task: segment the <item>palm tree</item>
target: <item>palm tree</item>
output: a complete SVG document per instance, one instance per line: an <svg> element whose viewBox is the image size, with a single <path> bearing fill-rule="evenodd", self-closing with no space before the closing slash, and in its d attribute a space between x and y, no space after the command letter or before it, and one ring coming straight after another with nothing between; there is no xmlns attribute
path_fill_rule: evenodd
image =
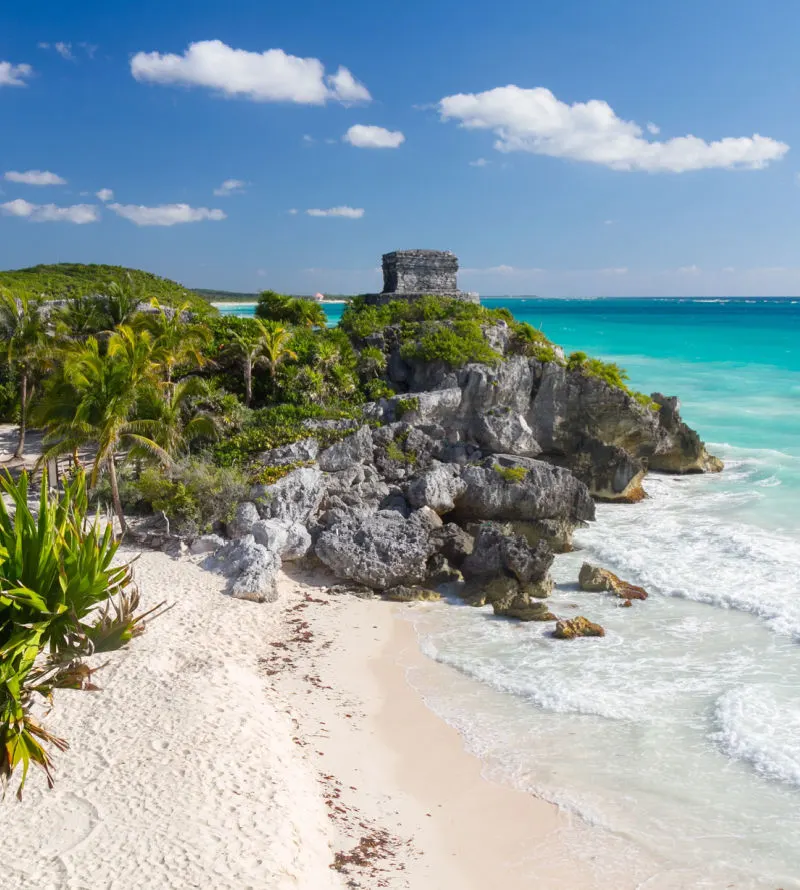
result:
<svg viewBox="0 0 800 890"><path fill-rule="evenodd" d="M231 348L241 359L244 373L245 391L245 405L249 407L252 400L252 390L253 370L260 364L268 364L274 380L274 372L282 360L296 357L294 352L287 348L288 331L275 322L265 322L258 318L254 318L255 327L247 331L230 330Z"/></svg>
<svg viewBox="0 0 800 890"><path fill-rule="evenodd" d="M308 299L300 299L296 298L293 300L296 317L296 324L305 326L311 328L316 327L325 328L327 325L327 316L324 309L320 304Z"/></svg>
<svg viewBox="0 0 800 890"><path fill-rule="evenodd" d="M100 470L104 468L108 474L113 506L123 533L127 530L119 489L117 471L117 452L124 447L142 449L169 466L172 457L152 437L157 421L135 421L133 417L144 387L155 385L156 381L151 339L145 331L139 334L123 324L109 339L107 350L102 351L96 338L90 336L86 342L65 354L61 402L54 405L51 397L43 404L44 424L46 430L44 459L90 443L96 448L90 479L91 488L96 486ZM65 403L67 392L71 393L71 402ZM47 403L53 411L47 416Z"/></svg>
<svg viewBox="0 0 800 890"><path fill-rule="evenodd" d="M149 387L144 392L140 400L139 413L147 419L130 422L130 431L146 434L172 457L177 457L186 452L191 442L197 439L215 439L218 435L218 428L213 415L205 411L192 411L191 398L208 394L208 385L200 377L188 377L174 384Z"/></svg>
<svg viewBox="0 0 800 890"><path fill-rule="evenodd" d="M167 384L171 386L176 367L187 366L201 367L206 361L202 351L212 341L212 333L206 325L184 321L190 312L190 306L188 302L172 309L162 306L156 297L149 302L156 309L156 313L142 316L139 327L149 331L154 339L154 358L163 368Z"/></svg>
<svg viewBox="0 0 800 890"><path fill-rule="evenodd" d="M6 357L10 367L19 375L20 395L20 417L18 441L13 458L23 458L29 406L35 387L36 373L40 368L46 356L47 338L46 326L40 303L23 293L16 294L0 288L0 331L6 341Z"/></svg>
<svg viewBox="0 0 800 890"><path fill-rule="evenodd" d="M105 288L105 297L106 311L113 327L129 323L137 313L139 305L143 298L129 272L123 281L113 280Z"/></svg>

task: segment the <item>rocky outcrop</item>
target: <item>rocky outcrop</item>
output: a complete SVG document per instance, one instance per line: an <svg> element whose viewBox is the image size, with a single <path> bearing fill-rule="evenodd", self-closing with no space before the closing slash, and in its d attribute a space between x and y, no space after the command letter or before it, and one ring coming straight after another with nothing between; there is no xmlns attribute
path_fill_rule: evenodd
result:
<svg viewBox="0 0 800 890"><path fill-rule="evenodd" d="M602 637L606 634L604 628L598 624L592 622L581 615L571 619L558 620L553 635L556 639L573 639L579 637Z"/></svg>
<svg viewBox="0 0 800 890"><path fill-rule="evenodd" d="M368 426L363 426L355 433L330 446L319 454L318 461L320 469L326 472L336 472L350 469L356 465L371 461L373 449L371 431Z"/></svg>
<svg viewBox="0 0 800 890"><path fill-rule="evenodd" d="M431 518L425 510L415 511L408 519L397 511L382 510L375 513L353 511L337 516L332 525L320 534L315 546L315 553L338 577L345 578L375 589L382 590L398 586L413 586L422 584L428 575L427 562L436 550L431 534Z"/></svg>
<svg viewBox="0 0 800 890"><path fill-rule="evenodd" d="M723 463L719 458L708 454L703 443L698 434L683 422L679 413L679 400L675 397L667 397L659 393L653 393L650 398L661 407L658 413L660 429L664 434L666 442L647 457L649 469L673 473L691 473L718 472L723 469ZM668 443L670 447L663 447Z"/></svg>
<svg viewBox="0 0 800 890"><path fill-rule="evenodd" d="M205 567L219 572L229 579L227 593L233 597L258 602L273 602L277 599L276 576L281 566L280 556L257 543L252 535L246 535L238 540L229 542L206 560Z"/></svg>
<svg viewBox="0 0 800 890"><path fill-rule="evenodd" d="M441 595L436 591L428 588L417 586L412 587L406 586L398 586L383 591L383 598L390 601L399 602L428 601L437 601L441 599Z"/></svg>
<svg viewBox="0 0 800 890"><path fill-rule="evenodd" d="M272 485L255 485L251 491L251 498L256 503L259 516L264 519L274 519L289 523L297 522L305 524L318 509L325 493L325 485L322 472L316 467L305 467L294 470Z"/></svg>
<svg viewBox="0 0 800 890"><path fill-rule="evenodd" d="M309 551L312 544L311 536L305 526L299 523L289 523L276 520L260 520L252 524L251 532L256 542L267 549L279 555L283 561L293 561L303 558Z"/></svg>
<svg viewBox="0 0 800 890"><path fill-rule="evenodd" d="M466 490L467 485L463 480L458 466L451 464L443 464L436 461L420 475L413 479L407 488L406 497L411 506L417 508L425 506L429 507L437 513L441 515L448 513L455 508L456 501Z"/></svg>
<svg viewBox="0 0 800 890"><path fill-rule="evenodd" d="M315 438L305 438L293 443L264 452L258 455L258 461L265 466L285 466L314 461L319 453L319 441Z"/></svg>
<svg viewBox="0 0 800 890"><path fill-rule="evenodd" d="M508 520L553 520L566 519L576 523L594 519L595 508L587 487L566 470L542 461L503 455L484 460L480 466L465 466L460 477L466 484L465 492L457 499L457 514L466 520L485 519Z"/></svg>
<svg viewBox="0 0 800 890"><path fill-rule="evenodd" d="M583 562L579 575L579 583L581 590L595 592L607 591L624 600L645 600L649 596L644 588L628 583L606 569Z"/></svg>
<svg viewBox="0 0 800 890"><path fill-rule="evenodd" d="M253 525L260 518L258 510L255 504L251 502L241 502L236 508L233 519L227 525L227 531L230 538L234 539L242 537L250 533Z"/></svg>
<svg viewBox="0 0 800 890"><path fill-rule="evenodd" d="M214 534L207 534L194 539L189 547L189 552L193 555L198 555L212 553L224 546L226 542L221 536Z"/></svg>

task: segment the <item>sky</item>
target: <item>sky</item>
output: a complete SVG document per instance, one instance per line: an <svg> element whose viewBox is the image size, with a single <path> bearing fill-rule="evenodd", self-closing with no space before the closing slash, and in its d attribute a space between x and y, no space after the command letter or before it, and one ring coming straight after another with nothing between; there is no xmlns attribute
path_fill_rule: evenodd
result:
<svg viewBox="0 0 800 890"><path fill-rule="evenodd" d="M460 257L460 287L489 295L595 296L800 295L800 57L796 51L800 6L795 0L674 0L662 4L633 0L484 0L386 2L153 0L42 2L2 4L0 11L0 269L55 262L109 263L142 268L196 287L252 292L268 288L291 293L353 293L380 290L380 254L407 248L449 249Z"/></svg>

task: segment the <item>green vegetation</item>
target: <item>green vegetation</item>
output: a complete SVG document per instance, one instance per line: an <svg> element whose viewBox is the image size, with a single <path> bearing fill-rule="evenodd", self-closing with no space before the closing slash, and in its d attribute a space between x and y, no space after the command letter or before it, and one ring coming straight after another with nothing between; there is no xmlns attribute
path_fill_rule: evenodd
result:
<svg viewBox="0 0 800 890"><path fill-rule="evenodd" d="M510 484L518 484L525 480L528 474L528 470L523 467L505 467L495 464L493 468L496 473L506 482Z"/></svg>
<svg viewBox="0 0 800 890"><path fill-rule="evenodd" d="M568 357L566 366L568 371L579 371L585 375L602 380L611 387L620 389L632 397L642 406L651 410L658 410L660 406L647 395L633 390L627 385L628 376L626 371L615 363L605 362L599 359L589 358L585 352L579 351L571 353Z"/></svg>
<svg viewBox="0 0 800 890"><path fill-rule="evenodd" d="M399 420L406 414L418 410L420 406L419 397L413 396L411 397L399 398L395 404L395 411L396 419Z"/></svg>
<svg viewBox="0 0 800 890"><path fill-rule="evenodd" d="M44 478L35 515L28 503L29 478L24 472L16 483L8 474L0 478L0 491L10 500L13 510L0 497L0 784L4 789L18 769L22 772L17 794L20 798L31 763L44 770L49 786L53 786L52 763L49 749L66 750L67 742L49 733L32 712L37 702L50 701L54 689L97 690L92 680L93 671L84 663L87 656L119 649L144 630L143 615L136 615L140 599L132 583L130 565L113 565L118 546L110 526L104 528L88 514L85 476L80 471L59 496L51 496Z"/></svg>
<svg viewBox="0 0 800 890"><path fill-rule="evenodd" d="M204 299L175 282L143 271L116 266L61 263L0 272L0 287L47 301L108 294L109 285L130 280L133 290L145 300L155 297L164 305L178 305L188 303L197 314L209 314L215 311Z"/></svg>
<svg viewBox="0 0 800 890"><path fill-rule="evenodd" d="M263 319L297 326L318 327L325 327L327 323L327 317L321 305L310 299L292 297L267 290L260 294L256 308L256 317Z"/></svg>

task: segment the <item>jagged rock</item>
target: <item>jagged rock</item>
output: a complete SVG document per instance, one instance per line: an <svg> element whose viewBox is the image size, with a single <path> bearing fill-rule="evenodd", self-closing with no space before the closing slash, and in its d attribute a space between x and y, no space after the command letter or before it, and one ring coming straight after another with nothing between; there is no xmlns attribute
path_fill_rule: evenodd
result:
<svg viewBox="0 0 800 890"><path fill-rule="evenodd" d="M257 504L260 517L266 519L276 519L290 523L297 522L305 524L312 515L316 513L322 501L325 491L325 485L321 471L316 467L305 467L294 470L272 485L255 485L251 491L251 497Z"/></svg>
<svg viewBox="0 0 800 890"><path fill-rule="evenodd" d="M522 535L531 547L535 547L540 541L544 541L554 553L566 553L574 550L572 540L576 524L567 519L545 519L543 520L513 521L507 525L514 534Z"/></svg>
<svg viewBox="0 0 800 890"><path fill-rule="evenodd" d="M259 602L274 602L278 597L275 579L281 565L280 556L257 543L252 535L246 535L237 540L229 542L206 560L206 567L220 572L229 579L227 593L234 597Z"/></svg>
<svg viewBox="0 0 800 890"><path fill-rule="evenodd" d="M428 601L437 601L441 599L441 595L437 591L419 586L404 586L400 585L383 591L382 597L387 600L397 602Z"/></svg>
<svg viewBox="0 0 800 890"><path fill-rule="evenodd" d="M516 455L536 457L542 450L524 416L506 409L492 413L478 416L471 425L471 430L477 442L484 451L491 453L512 453Z"/></svg>
<svg viewBox="0 0 800 890"><path fill-rule="evenodd" d="M573 639L577 637L601 637L605 635L605 631L603 627L598 624L592 622L581 615L571 619L558 620L553 635L557 639Z"/></svg>
<svg viewBox="0 0 800 890"><path fill-rule="evenodd" d="M401 422L388 425L373 431L373 455L374 463L384 480L390 483L398 483L410 478L428 467L439 450L439 444L419 428Z"/></svg>
<svg viewBox="0 0 800 890"><path fill-rule="evenodd" d="M251 533L257 543L278 554L283 561L292 561L300 559L308 553L312 545L311 537L307 529L301 523L287 523L276 520L259 520L253 524Z"/></svg>
<svg viewBox="0 0 800 890"><path fill-rule="evenodd" d="M512 576L520 583L536 582L544 579L552 564L554 557L552 551L545 543L540 541L535 548L531 548L522 536L513 534L509 528L495 523L488 522L481 525L475 539L473 552L463 561L462 570L465 578L490 578L497 575L508 574Z"/></svg>
<svg viewBox="0 0 800 890"><path fill-rule="evenodd" d="M586 484L594 498L601 501L628 503L635 503L643 499L646 495L642 485L646 470L644 462L632 456L622 448L614 445L607 445L595 439L582 441L578 450L571 454L550 459L555 463L568 469L579 479Z"/></svg>
<svg viewBox="0 0 800 890"><path fill-rule="evenodd" d="M450 512L455 506L455 499L465 491L466 485L461 478L460 471L456 466L435 462L423 474L412 480L407 489L406 496L409 503L415 507L427 506L440 515Z"/></svg>
<svg viewBox="0 0 800 890"><path fill-rule="evenodd" d="M319 453L319 441L315 438L307 438L258 454L258 461L265 466L284 466L307 462L314 461Z"/></svg>
<svg viewBox="0 0 800 890"><path fill-rule="evenodd" d="M436 553L429 559L427 569L428 573L427 578L427 583L435 587L449 583L457 582L463 580L462 573L452 566L447 559L442 553Z"/></svg>
<svg viewBox="0 0 800 890"><path fill-rule="evenodd" d="M192 542L189 548L191 554L194 555L213 553L221 547L225 545L225 541L221 536L214 534L199 536Z"/></svg>
<svg viewBox="0 0 800 890"><path fill-rule="evenodd" d="M432 534L432 540L437 551L448 560L450 564L457 568L461 567L465 559L474 551L474 537L454 523L446 523L439 529L435 530Z"/></svg>
<svg viewBox="0 0 800 890"><path fill-rule="evenodd" d="M708 453L699 435L682 421L679 412L679 400L675 397L667 397L659 393L652 393L651 398L659 407L658 416L660 428L671 447L666 447L664 442L647 457L649 467L654 470L676 473L689 473L720 472L724 466L720 459Z"/></svg>
<svg viewBox="0 0 800 890"><path fill-rule="evenodd" d="M326 472L336 472L348 469L354 465L363 463L371 460L373 451L371 429L367 426L362 426L357 432L334 444L320 453L318 457L318 462L321 469Z"/></svg>
<svg viewBox="0 0 800 890"><path fill-rule="evenodd" d="M591 592L604 591L612 592L621 599L630 600L634 599L645 600L648 596L647 591L640 587L622 580L616 575L605 569L583 562L579 575L579 584L582 590Z"/></svg>
<svg viewBox="0 0 800 890"><path fill-rule="evenodd" d="M346 578L375 589L385 589L396 586L421 584L427 576L427 561L435 549L425 517L420 517L418 511L407 519L395 511L380 511L370 515L356 512L338 517L336 522L320 534L315 546L316 555L339 577Z"/></svg>
<svg viewBox="0 0 800 890"><path fill-rule="evenodd" d="M228 523L227 530L230 537L235 539L250 534L254 522L258 521L259 517L258 509L254 503L247 501L239 504L236 508L234 518Z"/></svg>
<svg viewBox="0 0 800 890"><path fill-rule="evenodd" d="M338 507L363 507L375 510L390 496L391 491L388 485L383 481L375 468L369 465L358 464L328 475L325 479L325 493L321 506L321 510L329 510Z"/></svg>
<svg viewBox="0 0 800 890"><path fill-rule="evenodd" d="M594 504L586 486L566 470L542 461L499 455L488 459L480 466L467 466L462 469L462 478L467 484L465 492L457 499L456 506L458 514L468 519L524 520L555 519L567 519L577 522L593 519L595 514ZM508 469L517 469L525 473L518 479L507 479L502 473Z"/></svg>
<svg viewBox="0 0 800 890"><path fill-rule="evenodd" d="M496 601L492 603L495 615L514 619L525 622L534 621L551 621L556 620L556 616L549 610L546 603L540 600L531 601L525 594L518 595L506 601Z"/></svg>

